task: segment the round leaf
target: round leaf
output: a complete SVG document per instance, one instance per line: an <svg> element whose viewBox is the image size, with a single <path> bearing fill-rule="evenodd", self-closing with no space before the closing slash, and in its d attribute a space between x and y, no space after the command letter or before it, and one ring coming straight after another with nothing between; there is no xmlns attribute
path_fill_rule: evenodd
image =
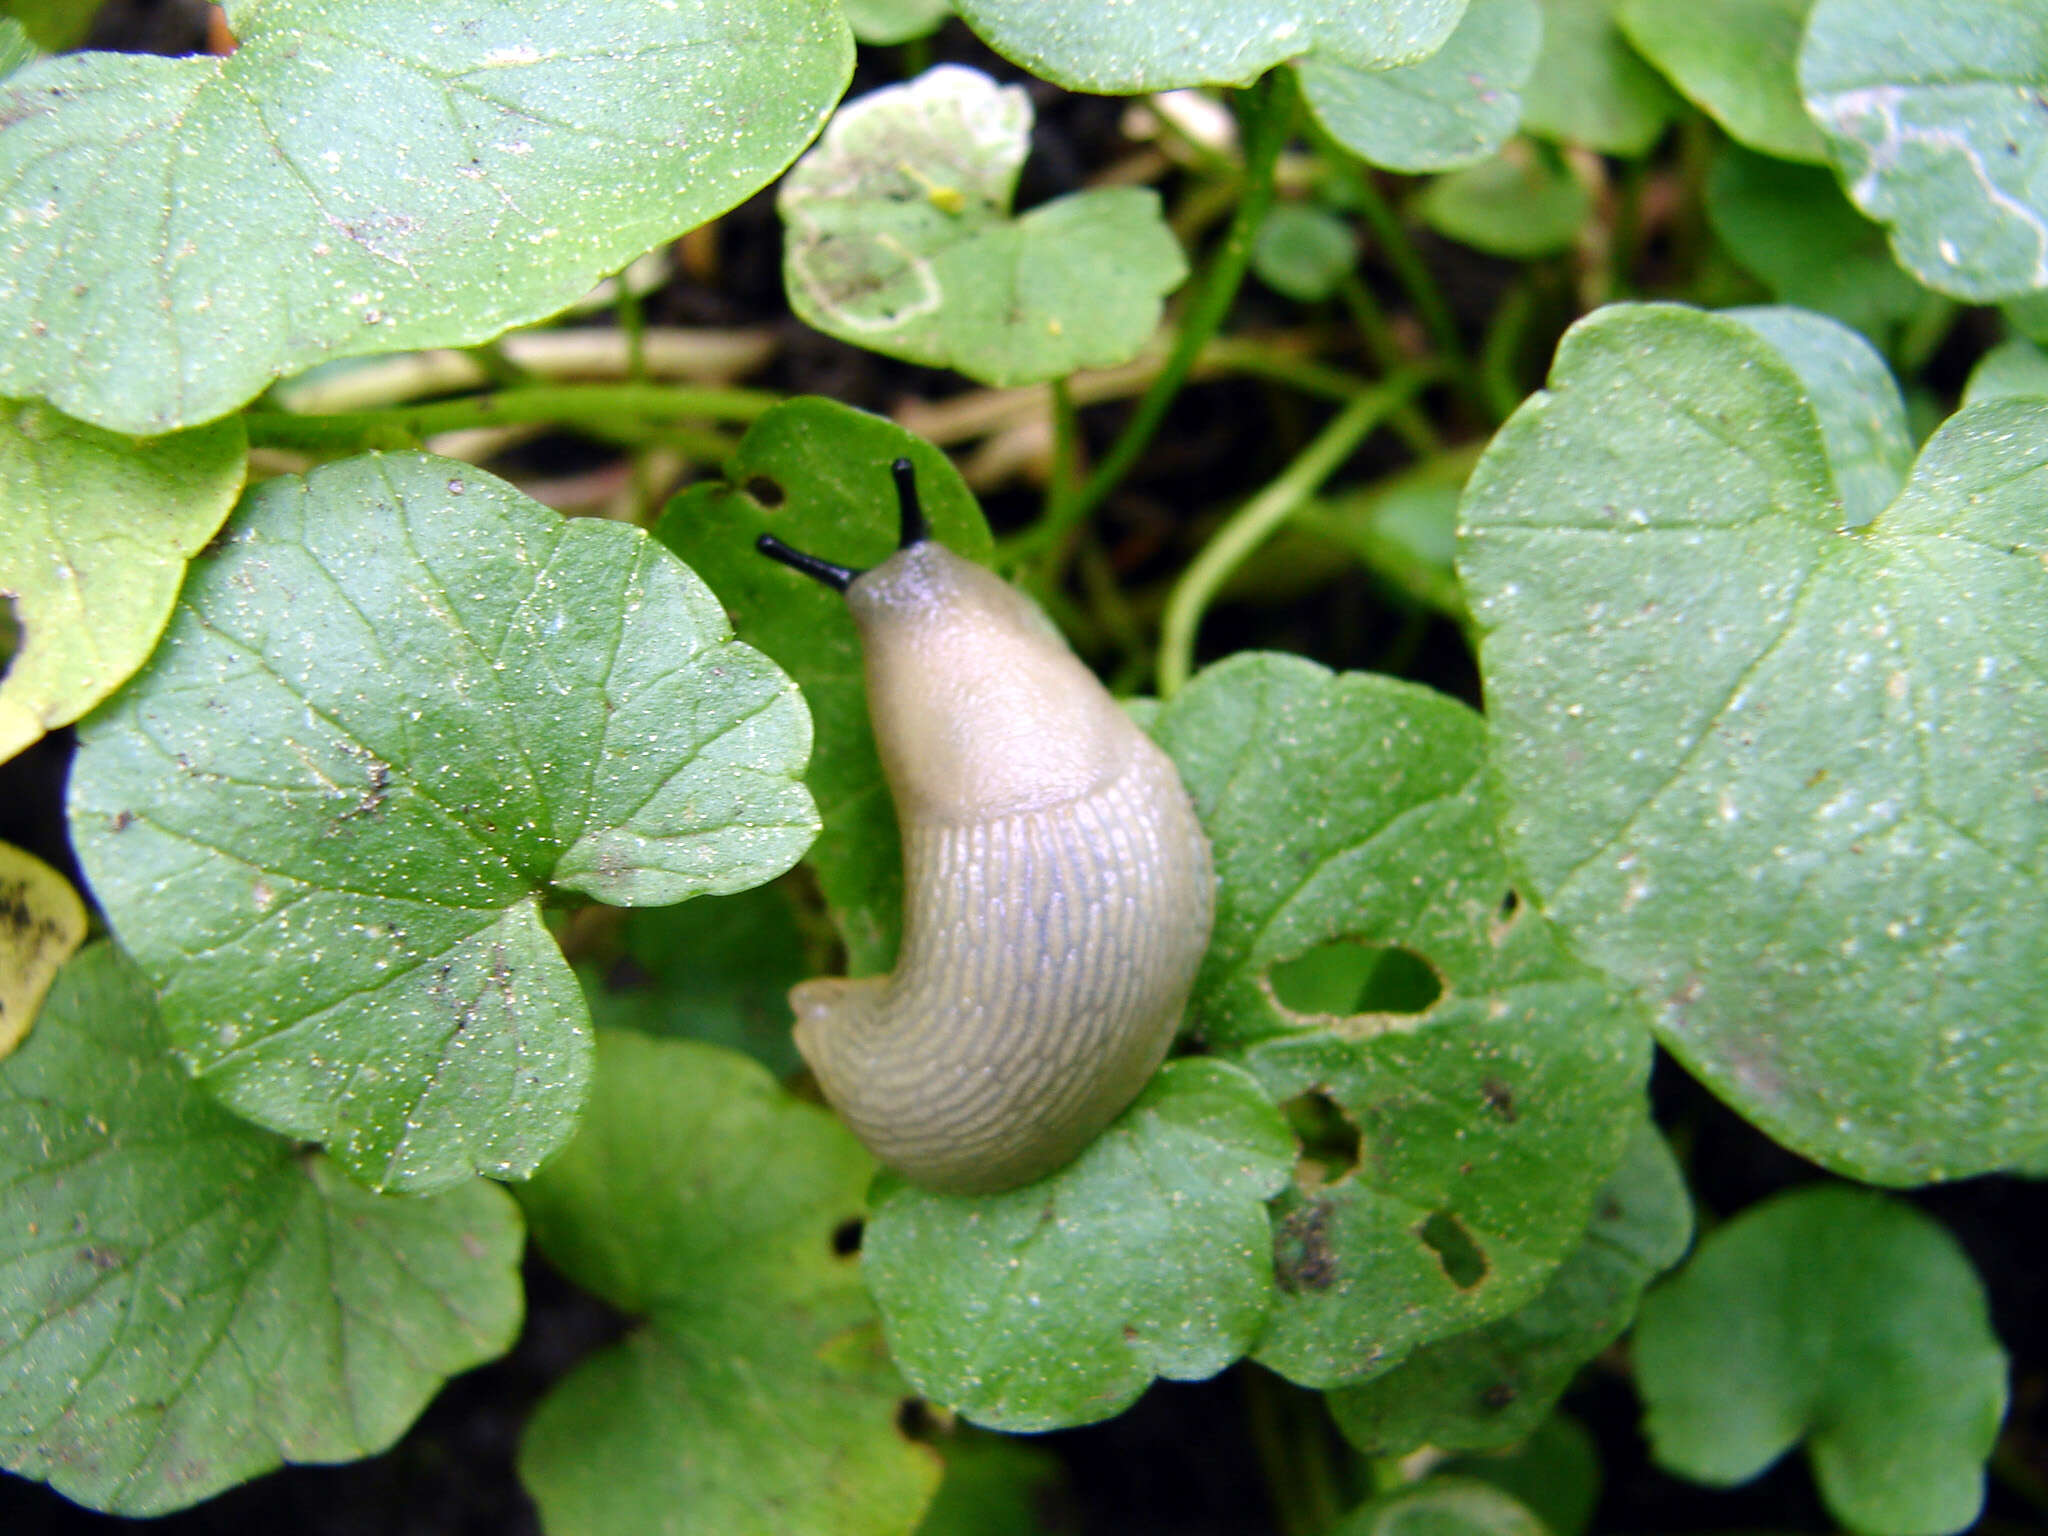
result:
<svg viewBox="0 0 2048 1536"><path fill-rule="evenodd" d="M521 1178L567 1138L589 1069L586 1017L576 983L539 919L549 885L636 905L755 885L788 867L816 824L798 775L809 747L808 720L792 684L764 658L737 642L703 584L639 531L596 520L566 521L467 465L407 454L358 459L260 485L239 512L224 550L195 569L155 661L84 728L70 791L73 841L114 930L160 990L170 1034L205 1085L240 1114L293 1136L324 1142L353 1173L376 1186L431 1190L480 1171Z"/></svg>
<svg viewBox="0 0 2048 1536"><path fill-rule="evenodd" d="M1297 65L1304 97L1333 136L1370 163L1411 174L1473 164L1496 152L1514 130L1521 113L1520 89L1532 75L1541 41L1542 17L1537 0L1471 0L1462 20L1441 49L1415 64L1373 71L1344 63L1327 54L1312 54Z"/></svg>
<svg viewBox="0 0 2048 1536"><path fill-rule="evenodd" d="M1511 1496L1498 1488L1472 1478L1436 1477L1380 1497L1352 1512L1334 1527L1329 1536L1550 1536L1542 1520Z"/></svg>
<svg viewBox="0 0 2048 1536"><path fill-rule="evenodd" d="M1563 951L1550 927L1512 897L1484 787L1485 737L1480 717L1441 694L1365 674L1337 675L1297 658L1247 654L1207 670L1164 710L1154 731L1178 764L1215 849L1219 889L1214 939L1191 1002L1192 1028L1212 1049L1239 1052L1275 1099L1322 1094L1359 1135L1358 1166L1337 1179L1288 1192L1277 1207L1278 1304L1257 1358L1306 1385L1329 1386L1387 1368L1416 1346L1470 1330L1523 1304L1582 1239L1599 1186L1620 1159L1639 1108L1649 1049L1641 1019ZM1363 945L1403 950L1436 995L1406 1007L1312 1010L1283 1004L1277 979L1290 965Z"/></svg>
<svg viewBox="0 0 2048 1536"><path fill-rule="evenodd" d="M1974 302L2015 297L2048 289L2048 134L2042 133L2042 96L2048 92L2048 12L2009 0L1817 0L1799 58L1799 88L1857 207L1889 229L1899 261L1930 287Z"/></svg>
<svg viewBox="0 0 2048 1536"><path fill-rule="evenodd" d="M15 754L51 728L74 721L121 685L145 660L169 617L188 558L205 544L228 514L243 483L246 444L240 423L228 423L152 441L138 441L77 422L38 404L0 402L0 501L9 522L0 546L0 598L11 599L24 642L0 681L0 761Z"/></svg>
<svg viewBox="0 0 2048 1536"><path fill-rule="evenodd" d="M1621 0L1543 0L1543 43L1534 71L1523 91L1523 127L1527 132L1630 158L1645 155L1660 138L1676 104L1673 95L1622 34L1614 16Z"/></svg>
<svg viewBox="0 0 2048 1536"><path fill-rule="evenodd" d="M40 860L13 845L0 843L0 1060L15 1050L26 1036L58 970L85 939L88 917L81 899L63 875Z"/></svg>
<svg viewBox="0 0 2048 1536"><path fill-rule="evenodd" d="M1512 259L1533 259L1571 250L1592 210L1592 201L1585 186L1559 156L1525 140L1513 142L1491 160L1434 179L1422 192L1415 205L1423 220L1440 234L1484 252Z"/></svg>
<svg viewBox="0 0 2048 1536"><path fill-rule="evenodd" d="M1040 77L1074 90L1104 93L1134 93L1202 85L1246 85L1277 64L1319 54L1365 70L1417 63L1442 47L1466 8L1466 0L1128 0L1110 7L1093 0L956 0L956 9L993 49Z"/></svg>
<svg viewBox="0 0 2048 1536"><path fill-rule="evenodd" d="M1716 1230L1681 1274L1648 1297L1635 1333L1634 1358L1655 1457L1678 1474L1717 1486L1747 1481L1803 1440L1829 1508L1851 1529L1872 1536L1945 1536L1971 1525L1983 1501L1983 1469L2006 1405L2006 1358L1988 1324L1984 1292L1966 1256L1936 1223L1908 1206L1870 1192L1833 1186L1811 1186L1782 1194Z"/></svg>
<svg viewBox="0 0 2048 1536"><path fill-rule="evenodd" d="M648 1317L637 1332L579 1365L537 1408L522 1443L518 1468L552 1536L655 1530L678 1536L862 1536L912 1530L939 1479L938 1460L896 1426L901 1388L884 1355L849 1249L873 1166L851 1135L824 1110L786 1097L756 1063L713 1046L606 1031L599 1037L598 1070L584 1129L520 1194L539 1244L557 1266L617 1307Z"/></svg>
<svg viewBox="0 0 2048 1536"><path fill-rule="evenodd" d="M734 205L774 177L816 132L850 75L852 42L835 0L752 0L744 6L680 6L669 0L538 7L501 0L470 6L457 26L405 0L235 0L227 8L241 44L229 58L85 54L44 61L0 82L0 316L0 394L46 396L71 413L123 431L158 432L232 411L277 377L326 358L476 342L561 309L606 272Z"/></svg>
<svg viewBox="0 0 2048 1536"><path fill-rule="evenodd" d="M2048 565L2048 402L2011 400L1970 407L1934 435L1897 500L1866 526L1850 527L1827 410L1778 351L1742 321L1668 306L1614 306L1578 324L1561 345L1550 383L1504 427L1476 472L1465 501L1462 573L1487 636L1481 654L1509 838L1531 890L1586 955L1638 990L1666 1043L1740 1112L1792 1147L1864 1180L1898 1182L1960 1176L2040 1155L2048 1141L2048 1015L2037 982L2048 962L2043 864L2048 845Z"/></svg>
<svg viewBox="0 0 2048 1536"><path fill-rule="evenodd" d="M1357 265L1360 245L1355 231L1340 217L1320 207L1301 203L1286 203L1274 208L1261 224L1252 255L1253 266L1260 279L1277 292L1306 304L1328 299Z"/></svg>
<svg viewBox="0 0 2048 1536"><path fill-rule="evenodd" d="M1185 261L1150 189L1108 188L1068 195L1013 219L1008 211L1029 140L1032 112L1022 86L999 86L980 72L948 64L905 84L875 91L846 106L782 183L777 205L787 227L784 278L792 306L804 321L847 342L931 366L949 366L982 382L1001 386L1038 382L1128 361L1158 325L1162 297L1187 275Z"/></svg>
<svg viewBox="0 0 2048 1536"><path fill-rule="evenodd" d="M1244 1353L1256 1338L1272 1298L1272 1249L1264 1202L1284 1185L1295 1154L1291 1136L1253 1077L1225 1062L1199 1059L1170 1062L1125 1113L1070 1165L1047 1179L1000 1195L944 1196L886 1177L865 1240L864 1275L885 1320L892 1356L916 1390L982 1425L1014 1432L1090 1423L1122 1412L1158 1376L1193 1381L1214 1375Z"/></svg>
<svg viewBox="0 0 2048 1536"><path fill-rule="evenodd" d="M1612 1343L1631 1322L1644 1287L1682 1256L1691 1238L1691 1211L1682 1173L1658 1134L1647 1125L1638 1129L1625 1159L1596 1199L1593 1221L1579 1244L1533 1301L1485 1328L1418 1349L1397 1367L1365 1383L1329 1393L1329 1408L1349 1440L1371 1456L1404 1455L1427 1444L1454 1451L1512 1446L1539 1429L1580 1367Z"/></svg>
<svg viewBox="0 0 2048 1536"><path fill-rule="evenodd" d="M0 1462L98 1510L148 1516L183 1507L287 1461L345 1461L379 1452L397 1440L446 1377L499 1355L519 1329L521 1224L504 1191L477 1180L426 1199L372 1196L288 1141L240 1123L210 1101L177 1066L141 979L103 942L83 951L60 976L35 1035L0 1068L0 1179L9 1218L0 1228L0 1341L9 1389L0 1399Z"/></svg>
<svg viewBox="0 0 2048 1536"><path fill-rule="evenodd" d="M1652 0L1621 0L1617 14L1632 43L1685 95L1717 120L1732 137L1758 151L1790 160L1824 162L1828 148L1807 113L1795 72L1802 31L1814 0Z"/></svg>
<svg viewBox="0 0 2048 1536"><path fill-rule="evenodd" d="M2048 398L2048 351L2023 337L2014 337L1983 356L1972 370L1964 395L1966 405L1986 400L2016 396Z"/></svg>
<svg viewBox="0 0 2048 1536"><path fill-rule="evenodd" d="M843 597L757 552L756 539L769 531L798 548L862 569L878 563L895 550L899 517L888 466L896 457L911 457L932 535L963 557L987 563L993 542L970 491L942 452L883 419L825 399L786 401L755 422L728 468L729 484L697 486L667 509L655 535L712 583L741 635L796 678L817 724L817 749L805 778L823 818L823 830L808 856L848 951L853 976L887 971L896 953L902 905L902 877L895 812L877 755L867 707L858 635Z"/></svg>
<svg viewBox="0 0 2048 1536"><path fill-rule="evenodd" d="M843 8L856 38L863 43L882 46L900 44L931 34L952 12L951 0L842 0Z"/></svg>

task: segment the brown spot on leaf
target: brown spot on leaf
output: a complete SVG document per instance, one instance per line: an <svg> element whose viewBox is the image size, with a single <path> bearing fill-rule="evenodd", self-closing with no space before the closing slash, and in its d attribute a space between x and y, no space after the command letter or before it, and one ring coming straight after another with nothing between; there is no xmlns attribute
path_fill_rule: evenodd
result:
<svg viewBox="0 0 2048 1536"><path fill-rule="evenodd" d="M1290 1294L1325 1291L1336 1283L1341 1269L1329 1235L1333 1205L1327 1200L1312 1200L1288 1214L1275 1234L1275 1278L1280 1287Z"/></svg>

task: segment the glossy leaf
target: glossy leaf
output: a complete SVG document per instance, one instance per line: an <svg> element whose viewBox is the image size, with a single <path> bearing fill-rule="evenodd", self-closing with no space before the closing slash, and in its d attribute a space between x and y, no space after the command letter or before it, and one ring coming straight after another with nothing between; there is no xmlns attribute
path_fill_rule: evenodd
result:
<svg viewBox="0 0 2048 1536"><path fill-rule="evenodd" d="M1600 1192L1591 1225L1576 1248L1533 1301L1489 1326L1418 1349L1393 1369L1361 1385L1330 1392L1329 1408L1349 1439L1370 1456L1403 1455L1425 1445L1454 1450L1498 1448L1525 1439L1543 1423L1580 1367L1612 1343L1631 1322L1645 1286L1682 1257L1691 1235L1691 1209L1680 1170L1654 1129L1639 1127L1624 1161Z"/></svg>
<svg viewBox="0 0 2048 1536"><path fill-rule="evenodd" d="M519 1192L539 1245L574 1281L645 1322L628 1338L593 1355L550 1391L527 1426L518 1466L552 1536L655 1530L675 1536L870 1536L914 1530L939 1478L938 1460L896 1426L901 1388L885 1357L851 1252L873 1163L828 1112L785 1096L755 1062L713 1046L604 1031L590 1110L576 1140Z"/></svg>
<svg viewBox="0 0 2048 1536"><path fill-rule="evenodd" d="M1809 120L1795 69L1803 28L1815 0L1689 0L1684 5L1665 0L1621 0L1617 14L1630 40L1681 92L1716 119L1732 137L1756 150L1788 160L1824 162L1828 152L1819 129Z"/></svg>
<svg viewBox="0 0 2048 1536"><path fill-rule="evenodd" d="M1587 188L1558 156L1526 141L1517 141L1485 162L1435 178L1423 191L1414 205L1424 221L1440 234L1487 253L1513 259L1534 259L1572 250L1593 208Z"/></svg>
<svg viewBox="0 0 2048 1536"><path fill-rule="evenodd" d="M1784 1193L1715 1230L1681 1274L1649 1296L1636 1330L1634 1357L1655 1457L1678 1474L1716 1486L1747 1481L1803 1441L1828 1508L1851 1529L1872 1536L1945 1536L1974 1522L1983 1499L1983 1471L2006 1404L2006 1359L1988 1325L1984 1292L1968 1259L1938 1224L1907 1205L1864 1190L1816 1184Z"/></svg>
<svg viewBox="0 0 2048 1536"><path fill-rule="evenodd" d="M1864 1180L1908 1183L2001 1167L2048 1149L2048 1018L2036 982L2048 960L2048 935L2026 915L2041 909L2048 842L2048 618L2048 402L2011 400L1971 407L1935 433L1895 502L1856 527L1833 406L1752 326L1673 306L1613 306L1580 323L1562 343L1549 383L1497 436L1467 490L1461 571L1487 638L1481 653L1509 841L1529 891L1590 958L1638 990L1666 1044L1744 1115L1795 1149Z"/></svg>
<svg viewBox="0 0 2048 1536"><path fill-rule="evenodd" d="M1022 86L1000 86L979 71L948 65L850 102L782 183L777 203L786 227L784 277L792 308L805 322L847 342L930 366L948 366L984 383L1012 386L1129 361L1158 326L1162 297L1186 276L1186 263L1150 188L1105 188L1071 194L1012 218L1009 209L1028 144L1033 114Z"/></svg>
<svg viewBox="0 0 2048 1536"><path fill-rule="evenodd" d="M45 396L67 412L112 428L151 433L211 419L244 403L273 379L326 358L472 343L561 309L607 272L735 204L778 174L819 128L849 76L853 45L835 0L761 0L716 7L647 0L539 8L506 0L472 5L457 27L403 0L231 0L226 11L241 44L229 58L83 54L42 62L0 85L0 337L0 394Z"/></svg>
<svg viewBox="0 0 2048 1536"><path fill-rule="evenodd" d="M0 761L9 758L50 729L77 719L121 685L147 658L170 615L188 558L201 548L225 520L243 483L246 444L238 422L144 442L77 422L34 402L0 402L0 503L8 523L0 545L0 593L11 599L23 643L0 681Z"/></svg>
<svg viewBox="0 0 2048 1536"><path fill-rule="evenodd" d="M1273 1251L1263 1202L1284 1186L1295 1155L1291 1136L1253 1077L1222 1061L1170 1062L1125 1113L1071 1164L1049 1178L1007 1193L974 1197L940 1195L885 1176L865 1238L864 1274L884 1317L892 1356L916 1390L981 1425L1013 1431L1041 1430L1107 1419L1130 1405L1156 1376L1195 1381L1216 1374L1252 1346L1272 1301Z"/></svg>
<svg viewBox="0 0 2048 1536"><path fill-rule="evenodd" d="M1795 164L1727 144L1716 155L1705 188L1705 209L1715 232L1739 264L1783 302L1825 313L1881 343L1932 303L1944 302L1914 281L1893 258L1883 231L1850 206L1833 175L1818 167Z"/></svg>
<svg viewBox="0 0 2048 1536"><path fill-rule="evenodd" d="M631 1028L650 1035L695 1039L745 1052L782 1078L802 1065L793 1038L787 991L811 973L789 894L775 884L741 892L624 914L618 952L577 966L593 1023L600 1028Z"/></svg>
<svg viewBox="0 0 2048 1536"><path fill-rule="evenodd" d="M58 971L83 941L87 931L87 914L79 895L61 873L19 848L0 842L0 1060L15 1050L26 1036Z"/></svg>
<svg viewBox="0 0 2048 1536"><path fill-rule="evenodd" d="M2008 0L1816 0L1799 60L1799 86L1852 199L1863 212L1889 228L1898 260L1930 287L1974 302L2015 297L2048 289L2048 136L2042 133L2040 100L2048 88L2048 12Z"/></svg>
<svg viewBox="0 0 2048 1536"><path fill-rule="evenodd" d="M847 947L851 975L887 971L895 956L902 905L902 876L894 808L883 780L867 709L858 636L843 597L758 553L754 543L763 531L839 563L865 569L895 550L899 518L889 463L907 455L916 467L921 500L936 538L963 557L987 563L993 544L972 494L942 453L884 419L820 398L787 401L754 424L728 468L728 484L698 486L672 504L656 529L656 538L701 572L717 593L742 638L765 653L797 681L816 723L816 747L806 779L823 819L823 830L808 856Z"/></svg>
<svg viewBox="0 0 2048 1536"><path fill-rule="evenodd" d="M521 1221L503 1190L477 1180L425 1199L367 1194L319 1156L236 1120L199 1092L176 1063L142 981L108 943L86 949L62 973L35 1034L0 1070L0 1183L9 1217L0 1227L0 1463L93 1508L137 1516L176 1510L283 1463L344 1461L382 1451L400 1436L446 1377L501 1354L519 1328Z"/></svg>
<svg viewBox="0 0 2048 1536"><path fill-rule="evenodd" d="M1640 1017L1564 953L1549 926L1515 901L1493 836L1482 723L1468 708L1432 691L1365 674L1334 674L1297 658L1249 654L1208 669L1164 710L1154 730L1178 764L1214 846L1219 880L1216 931L1190 1007L1192 1029L1211 1048L1243 1059L1278 1101L1319 1094L1358 1134L1357 1166L1321 1183L1303 1180L1276 1205L1278 1305L1256 1357L1298 1382L1327 1387L1385 1369L1413 1349L1489 1322L1528 1301L1582 1238L1600 1184L1621 1158L1639 1104L1649 1045ZM1317 1010L1285 1004L1277 978L1305 958L1350 945L1403 951L1426 994Z"/></svg>
<svg viewBox="0 0 2048 1536"><path fill-rule="evenodd" d="M1520 91L1536 65L1543 21L1537 0L1471 0L1460 23L1440 49L1415 64L1376 70L1359 68L1322 53L1309 54L1297 67L1305 100L1334 137L1370 163L1406 173L1437 171L1476 163L1497 151L1513 132L1522 113Z"/></svg>
<svg viewBox="0 0 2048 1536"><path fill-rule="evenodd" d="M1578 144L1600 152L1634 158L1646 154L1660 138L1677 104L1674 95L1629 43L1615 19L1620 0L1543 0L1542 46L1535 69L1523 92L1523 128L1532 134Z"/></svg>
<svg viewBox="0 0 2048 1536"><path fill-rule="evenodd" d="M596 520L565 521L467 464L402 454L357 459L260 485L236 515L226 547L194 572L154 663L84 729L70 790L73 841L116 934L161 991L170 1034L207 1087L238 1113L293 1136L323 1142L353 1174L378 1187L437 1189L479 1171L521 1178L568 1137L588 1073L587 1019L574 979L539 919L550 886L629 905L742 889L783 871L809 843L816 821L798 777L809 746L808 720L793 685L763 657L734 641L714 599L688 570L638 531Z"/></svg>
<svg viewBox="0 0 2048 1536"><path fill-rule="evenodd" d="M1247 85L1273 66L1310 55L1369 70L1416 63L1442 47L1465 10L1466 0L1133 0L1108 8L1093 0L955 0L958 11L992 48L1037 76L1076 91L1132 93L1202 85Z"/></svg>

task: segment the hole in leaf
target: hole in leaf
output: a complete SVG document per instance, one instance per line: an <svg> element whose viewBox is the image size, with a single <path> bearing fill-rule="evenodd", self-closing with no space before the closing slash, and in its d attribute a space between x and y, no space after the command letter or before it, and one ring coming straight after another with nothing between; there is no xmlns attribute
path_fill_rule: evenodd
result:
<svg viewBox="0 0 2048 1536"><path fill-rule="evenodd" d="M899 1401L895 1417L896 1428L906 1439L928 1442L939 1429L939 1420L929 1404L921 1398L909 1397Z"/></svg>
<svg viewBox="0 0 2048 1536"><path fill-rule="evenodd" d="M1448 1212L1439 1211L1428 1217L1419 1230L1420 1239L1435 1252L1447 1277L1461 1290L1469 1289L1484 1278L1488 1269L1487 1259L1456 1217Z"/></svg>
<svg viewBox="0 0 2048 1536"><path fill-rule="evenodd" d="M773 510L782 506L787 498L784 490L778 482L767 476L757 475L750 478L745 485L746 493L766 509Z"/></svg>
<svg viewBox="0 0 2048 1536"><path fill-rule="evenodd" d="M21 647L23 632L17 616L14 599L0 592L0 679L4 679Z"/></svg>
<svg viewBox="0 0 2048 1536"><path fill-rule="evenodd" d="M1499 918L1503 921L1511 920L1520 910L1521 902L1518 892L1511 888L1504 894L1498 908Z"/></svg>
<svg viewBox="0 0 2048 1536"><path fill-rule="evenodd" d="M1410 1015L1426 1012L1442 996L1443 986L1436 972L1419 954L1401 947L1345 938L1328 942L1271 968L1267 976L1273 995L1282 1007L1300 1014L1345 1015L1373 1013Z"/></svg>
<svg viewBox="0 0 2048 1536"><path fill-rule="evenodd" d="M859 1218L849 1218L836 1226L831 1235L831 1244L834 1254L840 1257L850 1257L859 1253L864 1231L864 1222Z"/></svg>
<svg viewBox="0 0 2048 1536"><path fill-rule="evenodd" d="M1358 1166L1362 1141L1358 1129L1328 1093L1318 1090L1299 1095L1279 1106L1303 1148L1296 1182L1305 1190L1340 1180Z"/></svg>

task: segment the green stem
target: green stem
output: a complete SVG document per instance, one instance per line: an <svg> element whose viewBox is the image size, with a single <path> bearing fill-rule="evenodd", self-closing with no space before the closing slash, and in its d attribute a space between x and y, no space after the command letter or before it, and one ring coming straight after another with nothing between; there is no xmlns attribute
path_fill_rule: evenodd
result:
<svg viewBox="0 0 2048 1536"><path fill-rule="evenodd" d="M1075 493L1054 495L1042 520L1013 544L1013 552L1028 559L1059 548L1071 530L1084 521L1125 477L1152 440L1202 350L1227 317L1248 266L1255 238L1274 197L1274 166L1293 128L1296 100L1290 71L1277 69L1237 96L1245 149L1245 179L1231 225L1179 327L1172 352L1100 464Z"/></svg>
<svg viewBox="0 0 2048 1536"><path fill-rule="evenodd" d="M632 383L645 383L647 376L645 349L645 327L643 307L639 297L627 280L627 273L621 272L618 277L617 299L614 306L620 328L627 341L627 358L626 377Z"/></svg>
<svg viewBox="0 0 2048 1536"><path fill-rule="evenodd" d="M1196 635L1204 613L1228 578L1302 502L1312 495L1386 416L1410 400L1431 376L1425 368L1409 368L1362 395L1345 407L1286 469L1228 519L1181 576L1168 600L1163 621L1158 676L1160 697L1172 698L1192 675Z"/></svg>
<svg viewBox="0 0 2048 1536"><path fill-rule="evenodd" d="M1345 1511L1347 1501L1331 1440L1331 1428L1319 1397L1249 1362L1241 1369L1251 1436L1282 1536L1322 1536Z"/></svg>
<svg viewBox="0 0 2048 1536"><path fill-rule="evenodd" d="M408 444L442 432L475 427L546 423L582 429L609 440L638 440L662 434L651 429L658 423L694 420L751 422L779 402L780 396L764 391L727 387L567 384L524 387L416 406L316 415L254 410L244 417L251 445L322 452Z"/></svg>
<svg viewBox="0 0 2048 1536"><path fill-rule="evenodd" d="M1342 278L1337 291L1381 373L1390 374L1402 367L1406 360L1379 303L1355 271ZM1443 442L1424 414L1412 405L1405 405L1393 415L1392 426L1419 457L1428 457L1443 451Z"/></svg>
<svg viewBox="0 0 2048 1536"><path fill-rule="evenodd" d="M1069 382L1064 378L1053 381L1051 388L1053 439L1050 485L1053 496L1070 494L1080 481L1080 436L1078 411Z"/></svg>
<svg viewBox="0 0 2048 1536"><path fill-rule="evenodd" d="M1408 236L1402 221L1367 174L1353 180L1360 212L1401 284L1436 349L1459 386L1473 404L1484 410L1486 402L1476 374L1464 351L1462 340L1447 301Z"/></svg>

